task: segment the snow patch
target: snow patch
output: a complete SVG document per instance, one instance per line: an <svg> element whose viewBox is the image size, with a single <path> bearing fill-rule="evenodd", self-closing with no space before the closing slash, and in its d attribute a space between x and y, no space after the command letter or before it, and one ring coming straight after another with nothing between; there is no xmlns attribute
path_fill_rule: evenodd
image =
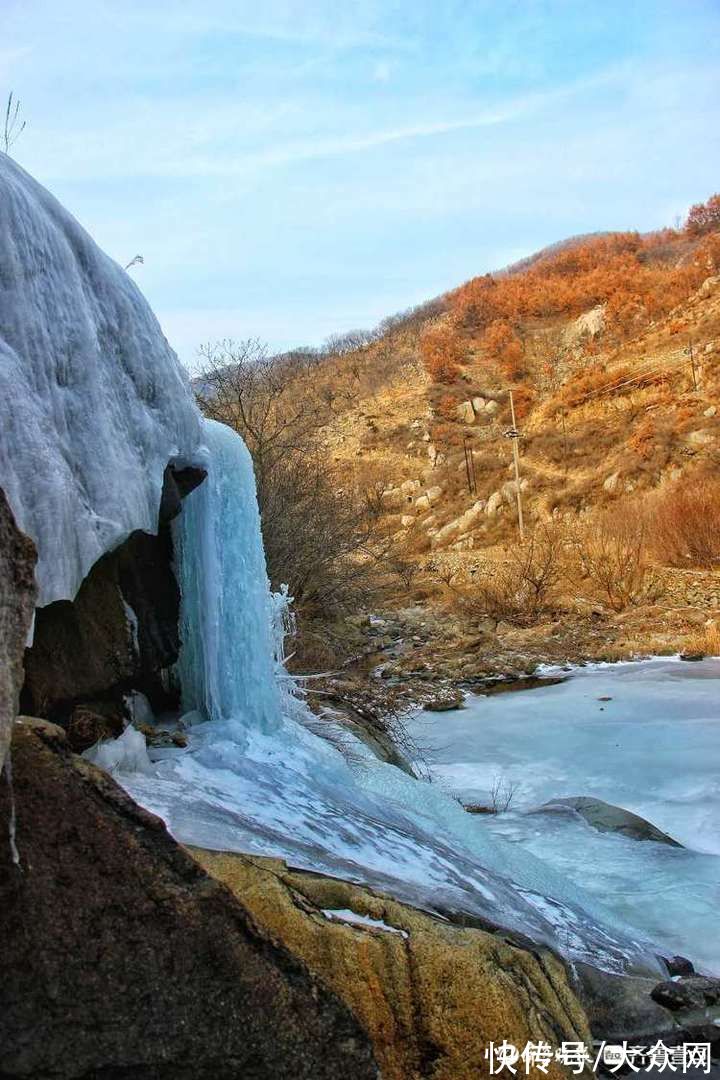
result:
<svg viewBox="0 0 720 1080"><path fill-rule="evenodd" d="M388 924L381 919L375 919L368 916L359 914L349 909L322 909L323 916L331 920L336 920L355 925L383 931L399 935L406 939L410 936L406 931Z"/></svg>

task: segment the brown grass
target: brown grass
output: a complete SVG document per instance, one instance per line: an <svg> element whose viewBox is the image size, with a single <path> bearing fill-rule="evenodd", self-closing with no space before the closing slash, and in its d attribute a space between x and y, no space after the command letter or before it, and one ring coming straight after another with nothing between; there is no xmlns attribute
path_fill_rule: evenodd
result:
<svg viewBox="0 0 720 1080"><path fill-rule="evenodd" d="M695 471L647 498L642 509L649 541L656 558L667 566L715 568L720 560L720 479Z"/></svg>

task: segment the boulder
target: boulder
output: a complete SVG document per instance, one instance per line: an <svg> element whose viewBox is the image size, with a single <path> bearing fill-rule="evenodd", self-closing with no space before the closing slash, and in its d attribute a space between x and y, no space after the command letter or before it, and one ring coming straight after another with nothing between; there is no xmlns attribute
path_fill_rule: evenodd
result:
<svg viewBox="0 0 720 1080"><path fill-rule="evenodd" d="M399 488L403 495L407 496L411 496L421 488L421 482L417 479L410 480L407 480L402 483Z"/></svg>
<svg viewBox="0 0 720 1080"><path fill-rule="evenodd" d="M262 931L284 943L351 1008L371 1038L383 1080L456 1080L488 1077L487 1044L505 1039L523 1048L527 1041L591 1041L586 1017L570 986L567 971L552 953L542 948L523 950L484 930L445 921L395 901L368 888L306 872L289 870L282 861L204 851L192 852L209 873L230 887ZM566 1072L553 1061L545 1075L559 1080Z"/></svg>
<svg viewBox="0 0 720 1080"><path fill-rule="evenodd" d="M593 339L602 333L605 323L605 312L604 305L596 305L573 321L565 331L564 338L567 345L574 346L589 338Z"/></svg>
<svg viewBox="0 0 720 1080"><path fill-rule="evenodd" d="M720 276L709 276L703 283L698 290L697 295L699 298L704 299L713 295L720 285Z"/></svg>
<svg viewBox="0 0 720 1080"><path fill-rule="evenodd" d="M436 697L424 703L423 708L428 711L441 712L458 710L464 708L464 696L461 691L457 691Z"/></svg>
<svg viewBox="0 0 720 1080"><path fill-rule="evenodd" d="M691 444L700 446L712 444L715 440L716 434L716 430L700 429L689 433L686 441Z"/></svg>
<svg viewBox="0 0 720 1080"><path fill-rule="evenodd" d="M474 410L476 414L480 414L485 410L486 402L483 397L478 396L473 398L472 399L472 405Z"/></svg>
<svg viewBox="0 0 720 1080"><path fill-rule="evenodd" d="M136 806L111 778L65 750L58 727L18 724L13 745L13 769L20 867L12 864L8 843L0 844L0 937L3 953L3 977L0 981L0 1074L4 1077L51 1077L55 1080L120 1080L206 1080L218 1076L228 1080L374 1078L378 1075L369 1039L345 1003L324 984L215 879L211 878L169 835L160 820ZM0 789L0 829L7 833L9 810L7 788Z"/></svg>
<svg viewBox="0 0 720 1080"><path fill-rule="evenodd" d="M443 495L443 488L438 485L428 488L426 494L429 502L432 507Z"/></svg>
<svg viewBox="0 0 720 1080"><path fill-rule="evenodd" d="M515 506L517 495L517 483L514 479L504 483L500 491L505 502L511 506ZM527 491L529 487L529 482L526 477L520 480L520 491L523 492Z"/></svg>
<svg viewBox="0 0 720 1080"><path fill-rule="evenodd" d="M457 420L462 423L471 424L475 422L475 412L473 406L472 401L468 400L457 406L455 412Z"/></svg>
<svg viewBox="0 0 720 1080"><path fill-rule="evenodd" d="M381 492L380 499L382 504L385 509L397 508L403 505L406 500L399 488L390 488Z"/></svg>
<svg viewBox="0 0 720 1080"><path fill-rule="evenodd" d="M460 526L457 520L449 523L440 528L435 530L432 541L433 548L440 548L452 537L457 536Z"/></svg>
<svg viewBox="0 0 720 1080"><path fill-rule="evenodd" d="M489 497L485 506L485 514L490 517L494 516L502 506L504 501L502 493L498 491L494 491Z"/></svg>
<svg viewBox="0 0 720 1080"><path fill-rule="evenodd" d="M32 623L36 596L35 572L36 554L34 543L19 530L2 488L0 488L0 771L1 773L10 739L11 727L18 710L19 696L23 681L23 655Z"/></svg>
<svg viewBox="0 0 720 1080"><path fill-rule="evenodd" d="M543 805L539 810L559 811L568 810L576 812L591 826L602 832L613 832L638 841L653 841L676 847L684 847L679 842L657 828L645 819L625 809L596 798L579 796L555 799Z"/></svg>
<svg viewBox="0 0 720 1080"><path fill-rule="evenodd" d="M720 1005L720 978L695 975L690 975L664 981L655 986L651 995L656 1002L671 1010L703 1008L715 1005Z"/></svg>
<svg viewBox="0 0 720 1080"><path fill-rule="evenodd" d="M487 400L484 407L484 411L486 415L491 417L497 414L500 410L500 405L497 401L493 400Z"/></svg>

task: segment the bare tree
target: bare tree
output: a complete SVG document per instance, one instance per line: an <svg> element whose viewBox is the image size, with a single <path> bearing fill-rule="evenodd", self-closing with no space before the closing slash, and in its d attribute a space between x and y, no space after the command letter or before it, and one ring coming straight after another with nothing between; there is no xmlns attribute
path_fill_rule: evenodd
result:
<svg viewBox="0 0 720 1080"><path fill-rule="evenodd" d="M611 609L618 612L630 607L657 601L664 591L661 579L648 560L646 528L642 522L618 512L604 515L587 526L576 529L571 541L577 562L577 575L581 582L588 584Z"/></svg>
<svg viewBox="0 0 720 1080"><path fill-rule="evenodd" d="M19 99L15 98L11 90L8 97L4 123L2 139L4 152L9 155L10 150L22 133L26 126L26 121L21 118L21 103Z"/></svg>
<svg viewBox="0 0 720 1080"><path fill-rule="evenodd" d="M516 793L517 787L516 783L500 777L495 777L491 789L491 811L496 814L503 813L508 811Z"/></svg>
<svg viewBox="0 0 720 1080"><path fill-rule="evenodd" d="M369 513L364 496L345 476L337 475L324 449L321 430L332 417L332 392L318 375L316 356L303 350L274 357L257 338L237 343L228 341L201 349L204 367L194 384L204 414L231 425L244 439L253 458L269 576L274 587L287 583L301 615L312 617L353 607L369 596L377 585L378 565L375 537L376 522Z"/></svg>

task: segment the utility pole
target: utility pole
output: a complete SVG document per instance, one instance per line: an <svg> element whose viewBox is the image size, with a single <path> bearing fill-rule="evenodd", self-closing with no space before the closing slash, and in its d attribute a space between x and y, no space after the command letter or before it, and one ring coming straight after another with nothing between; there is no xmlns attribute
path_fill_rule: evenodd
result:
<svg viewBox="0 0 720 1080"><path fill-rule="evenodd" d="M689 355L690 359L692 373L693 385L694 391L697 392L698 388L697 382L695 362L694 360L693 343L690 339L689 345L687 351Z"/></svg>
<svg viewBox="0 0 720 1080"><path fill-rule="evenodd" d="M515 476L519 534L521 545L524 541L524 527L520 479L518 442L521 434L517 430L513 396L513 390L508 390L511 410L512 428L503 434L512 440L513 448L514 472Z"/></svg>
<svg viewBox="0 0 720 1080"><path fill-rule="evenodd" d="M561 425L562 425L563 447L563 468L564 474L567 478L568 464L567 459L568 455L566 421L566 416L564 408L560 413Z"/></svg>
<svg viewBox="0 0 720 1080"><path fill-rule="evenodd" d="M471 494L477 492L474 464L474 453L473 449L469 444L467 435L464 435L463 442L468 490Z"/></svg>

